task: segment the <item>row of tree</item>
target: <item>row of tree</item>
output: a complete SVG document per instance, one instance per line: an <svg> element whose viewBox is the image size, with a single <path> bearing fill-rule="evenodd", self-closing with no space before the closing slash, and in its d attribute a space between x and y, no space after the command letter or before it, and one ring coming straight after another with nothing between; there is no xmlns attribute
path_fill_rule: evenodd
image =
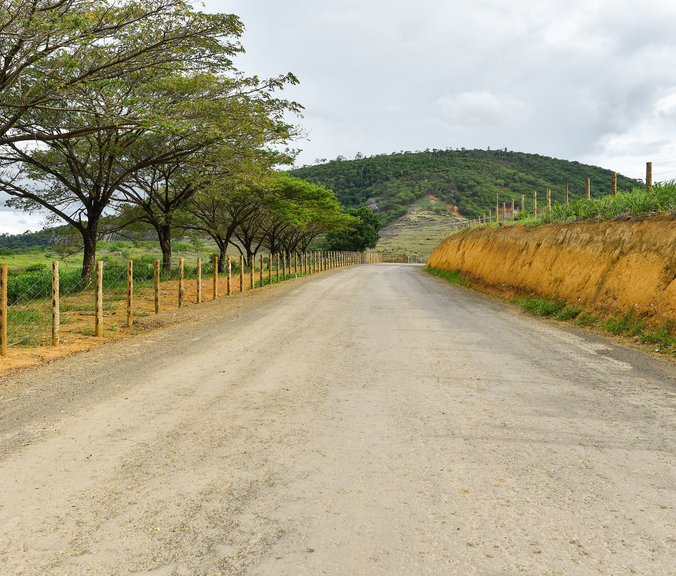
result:
<svg viewBox="0 0 676 576"><path fill-rule="evenodd" d="M166 267L170 267L172 230L193 230L212 236L223 254L234 237L248 256L263 248L274 251L302 249L318 234L344 228L355 220L344 212L329 189L273 171L277 166L293 162L295 152L287 147L300 131L285 119L303 109L298 103L279 98L276 93L298 81L292 74L266 79L245 76L234 67L232 58L244 51L239 41L244 27L235 15L201 13L182 0L0 0L0 189L11 197L7 204L26 211L46 211L53 222L66 222L80 237L83 250L83 277L93 274L97 240L105 233L148 223L156 229Z"/></svg>

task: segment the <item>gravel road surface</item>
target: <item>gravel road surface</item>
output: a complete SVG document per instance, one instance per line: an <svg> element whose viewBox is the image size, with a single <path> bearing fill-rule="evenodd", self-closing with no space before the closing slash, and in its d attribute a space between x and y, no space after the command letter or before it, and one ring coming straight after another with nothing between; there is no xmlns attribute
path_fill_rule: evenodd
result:
<svg viewBox="0 0 676 576"><path fill-rule="evenodd" d="M676 370L672 364L572 327L525 316L516 309L428 275L413 265L367 265L342 269L182 310L169 326L0 381L0 573L9 575L178 576L252 575L573 575L676 574Z"/></svg>

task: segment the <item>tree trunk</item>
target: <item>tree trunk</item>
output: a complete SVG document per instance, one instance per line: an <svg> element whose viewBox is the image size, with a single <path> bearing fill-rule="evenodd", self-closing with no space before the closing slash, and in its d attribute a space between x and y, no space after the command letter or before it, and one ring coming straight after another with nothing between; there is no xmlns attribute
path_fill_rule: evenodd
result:
<svg viewBox="0 0 676 576"><path fill-rule="evenodd" d="M162 251L163 268L167 275L171 273L172 258L171 251L171 225L168 217L166 222L158 225L156 228L158 236L160 247Z"/></svg>
<svg viewBox="0 0 676 576"><path fill-rule="evenodd" d="M228 243L221 240L216 240L219 250L218 271L222 274L225 270L225 264L227 260L227 249Z"/></svg>
<svg viewBox="0 0 676 576"><path fill-rule="evenodd" d="M79 229L82 236L84 245L81 278L91 281L95 270L96 254L96 244L98 233L98 220L94 221L89 220L87 227L83 227Z"/></svg>

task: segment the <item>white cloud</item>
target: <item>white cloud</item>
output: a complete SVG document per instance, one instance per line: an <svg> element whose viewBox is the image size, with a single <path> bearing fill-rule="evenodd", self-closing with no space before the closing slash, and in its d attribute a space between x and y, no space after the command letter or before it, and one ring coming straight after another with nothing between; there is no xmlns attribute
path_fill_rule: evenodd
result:
<svg viewBox="0 0 676 576"><path fill-rule="evenodd" d="M601 135L596 143L596 149L586 157L586 161L600 164L611 167L629 176L643 179L645 175L645 165L648 161L653 162L653 180L659 181L676 179L676 140L673 135L676 127L676 85L669 90L663 91L662 96L656 95L653 104L641 108L641 114L623 130L609 132Z"/></svg>
<svg viewBox="0 0 676 576"><path fill-rule="evenodd" d="M453 125L460 127L470 127L478 125L489 126L496 126L514 124L522 119L527 114L527 105L520 101L504 94L496 95L487 91L480 92L464 92L460 94L440 97L436 103L441 109L445 117L449 119Z"/></svg>

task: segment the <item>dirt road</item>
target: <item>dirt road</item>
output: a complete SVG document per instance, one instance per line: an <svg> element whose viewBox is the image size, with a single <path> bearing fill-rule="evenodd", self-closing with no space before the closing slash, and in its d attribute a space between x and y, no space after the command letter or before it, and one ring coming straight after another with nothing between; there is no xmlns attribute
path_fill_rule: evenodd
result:
<svg viewBox="0 0 676 576"><path fill-rule="evenodd" d="M411 265L369 265L340 270L182 311L184 322L1 382L0 459L0 573L15 575L177 576L250 575L329 575L676 574L676 370L672 365L574 329L530 318L509 307L427 275Z"/></svg>

